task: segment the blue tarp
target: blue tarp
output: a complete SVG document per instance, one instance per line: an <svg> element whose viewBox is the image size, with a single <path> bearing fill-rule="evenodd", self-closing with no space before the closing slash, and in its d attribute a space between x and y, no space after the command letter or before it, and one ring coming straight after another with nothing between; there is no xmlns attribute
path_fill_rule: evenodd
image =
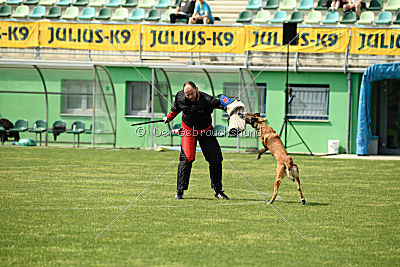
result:
<svg viewBox="0 0 400 267"><path fill-rule="evenodd" d="M358 115L357 132L357 138L356 140L357 146L356 155L368 155L368 146L371 134L371 130L370 125L371 125L370 112L370 102L372 87L373 82L375 82L386 79L400 79L400 63L393 63L388 64L377 64L369 67L365 72L363 76L360 90L359 105Z"/></svg>

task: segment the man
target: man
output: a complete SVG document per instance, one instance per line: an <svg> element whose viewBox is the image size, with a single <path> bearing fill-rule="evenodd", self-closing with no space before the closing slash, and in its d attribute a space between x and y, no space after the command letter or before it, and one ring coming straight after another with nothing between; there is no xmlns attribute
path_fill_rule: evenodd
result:
<svg viewBox="0 0 400 267"><path fill-rule="evenodd" d="M365 0L350 0L343 6L343 10L346 11L351 10L355 10L357 17L357 19L359 19L361 14L361 9L366 7L364 1Z"/></svg>
<svg viewBox="0 0 400 267"><path fill-rule="evenodd" d="M348 1L349 0L333 0L331 1L331 5L329 9L329 10L333 12L333 11L337 11L337 10L345 5Z"/></svg>
<svg viewBox="0 0 400 267"><path fill-rule="evenodd" d="M211 12L210 6L203 0L199 0L199 3L197 3L194 14L193 15L189 22L191 24L214 24L214 19Z"/></svg>
<svg viewBox="0 0 400 267"><path fill-rule="evenodd" d="M196 0L180 0L176 8L176 12L170 14L170 21L171 23L175 23L176 21L176 19L186 19L186 23L188 23L189 19L192 15L194 11Z"/></svg>
<svg viewBox="0 0 400 267"><path fill-rule="evenodd" d="M182 111L182 117L180 134L181 136L181 146L180 161L178 166L177 179L177 194L174 199L183 199L184 190L187 190L189 182L192 164L195 159L196 145L198 140L206 160L209 164L209 170L211 182L211 186L214 190L214 197L222 199L229 199L224 193L222 189L222 153L218 141L214 135L211 116L213 109L218 108L223 109L219 100L205 93L199 91L193 82L189 81L184 84L183 89L176 94L175 101L168 115L164 119L165 124L171 121Z"/></svg>

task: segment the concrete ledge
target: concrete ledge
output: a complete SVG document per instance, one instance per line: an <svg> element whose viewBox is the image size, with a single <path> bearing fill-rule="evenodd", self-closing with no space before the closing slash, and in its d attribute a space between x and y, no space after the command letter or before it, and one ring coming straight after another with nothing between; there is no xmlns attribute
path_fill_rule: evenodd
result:
<svg viewBox="0 0 400 267"><path fill-rule="evenodd" d="M360 156L353 154L339 154L337 155L332 155L322 157L324 158L343 159L356 159L375 160L400 160L400 155L374 155L364 156Z"/></svg>

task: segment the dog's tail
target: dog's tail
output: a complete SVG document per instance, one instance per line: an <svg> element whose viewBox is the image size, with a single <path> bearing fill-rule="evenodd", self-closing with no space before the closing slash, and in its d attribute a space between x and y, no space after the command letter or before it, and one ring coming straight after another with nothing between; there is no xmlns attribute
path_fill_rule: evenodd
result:
<svg viewBox="0 0 400 267"><path fill-rule="evenodd" d="M293 181L299 178L299 171L297 165L293 163L293 162L290 156L289 159L285 162L284 163L287 176Z"/></svg>

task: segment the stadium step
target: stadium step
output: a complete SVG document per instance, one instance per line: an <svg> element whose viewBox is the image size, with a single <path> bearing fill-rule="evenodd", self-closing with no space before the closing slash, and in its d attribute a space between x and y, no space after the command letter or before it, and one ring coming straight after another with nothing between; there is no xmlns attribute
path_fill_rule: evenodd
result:
<svg viewBox="0 0 400 267"><path fill-rule="evenodd" d="M244 0L212 0L208 2L212 11L213 16L215 16L220 17L221 21L217 21L216 24L223 25L232 25L236 23L236 19L237 19L241 11L245 10L247 5L248 5L248 1Z"/></svg>

